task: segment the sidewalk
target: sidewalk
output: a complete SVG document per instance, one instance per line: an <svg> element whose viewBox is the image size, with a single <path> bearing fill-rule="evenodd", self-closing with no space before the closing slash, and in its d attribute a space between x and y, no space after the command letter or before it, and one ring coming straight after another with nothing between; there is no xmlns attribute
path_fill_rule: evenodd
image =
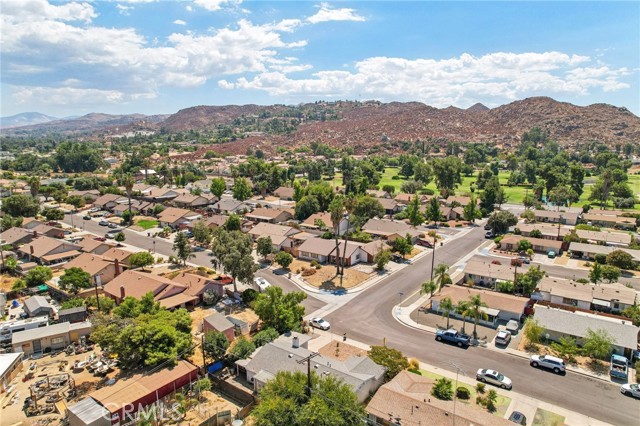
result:
<svg viewBox="0 0 640 426"><path fill-rule="evenodd" d="M527 418L530 426L538 409L542 409L564 417L564 421L566 425L575 426L610 426L610 424L597 420L576 412L535 399L517 392L504 390L495 387L496 392L511 399L511 402L503 418L507 418L514 411L521 411ZM442 369L420 361L420 369L428 371L468 385L472 387L476 386L477 382L474 377L470 377L462 375L456 377L456 373L451 371ZM316 351L334 341L342 342L342 336L333 334L329 331L314 330L315 338L308 342L308 349L312 351ZM370 346L352 339L348 338L345 343L365 350L370 350Z"/></svg>

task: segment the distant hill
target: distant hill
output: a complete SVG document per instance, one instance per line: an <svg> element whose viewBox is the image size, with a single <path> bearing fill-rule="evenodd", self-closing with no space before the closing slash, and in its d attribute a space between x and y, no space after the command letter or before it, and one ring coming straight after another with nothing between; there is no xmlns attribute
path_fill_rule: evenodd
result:
<svg viewBox="0 0 640 426"><path fill-rule="evenodd" d="M42 124L3 130L2 134L22 134L56 132L92 134L96 136L141 130L160 130L176 132L225 129L231 141L214 145L210 148L222 153L243 154L249 149L260 149L265 152L275 152L277 147L297 148L315 143L323 143L336 148L352 147L356 153L401 152L418 141L490 142L508 146L518 144L522 134L535 126L542 128L554 140L564 145L597 140L611 145L640 142L640 119L625 108L604 104L596 104L584 107L562 102L546 97L532 97L490 109L480 103L465 109L450 106L441 110L418 102L399 102L383 103L376 101L361 102L357 101L318 102L289 106L281 105L261 106L257 105L197 106L181 110L169 116L162 116L89 114L72 120L52 121Z"/></svg>
<svg viewBox="0 0 640 426"><path fill-rule="evenodd" d="M48 116L44 114L36 112L26 112L6 117L0 117L0 128L10 128L23 126L34 125L45 123L56 120L59 118Z"/></svg>

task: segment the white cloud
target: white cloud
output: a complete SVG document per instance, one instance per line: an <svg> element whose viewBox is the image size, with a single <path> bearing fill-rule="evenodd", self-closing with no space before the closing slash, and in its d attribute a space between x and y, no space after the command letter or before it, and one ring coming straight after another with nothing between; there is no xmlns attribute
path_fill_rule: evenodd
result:
<svg viewBox="0 0 640 426"><path fill-rule="evenodd" d="M17 104L28 104L34 101L41 105L65 105L70 104L79 108L105 104L119 104L140 99L152 99L157 95L152 92L128 94L117 90L104 90L88 88L64 87L55 88L47 87L14 87L13 98Z"/></svg>
<svg viewBox="0 0 640 426"><path fill-rule="evenodd" d="M216 11L220 10L224 6L236 6L242 3L242 0L194 0L194 4L209 11Z"/></svg>
<svg viewBox="0 0 640 426"><path fill-rule="evenodd" d="M183 20L178 19L178 20L173 21L173 24L185 26L183 25L186 25L186 22Z"/></svg>
<svg viewBox="0 0 640 426"><path fill-rule="evenodd" d="M116 7L120 14L126 16L130 15L130 11L134 9L134 7L132 6L128 6L121 4L117 4Z"/></svg>
<svg viewBox="0 0 640 426"><path fill-rule="evenodd" d="M37 22L41 22L51 19L65 21L79 21L90 22L98 15L90 4L85 2L79 3L66 3L59 5L54 5L50 4L45 0L3 0L2 5L2 18L14 22L22 22L26 21Z"/></svg>
<svg viewBox="0 0 640 426"><path fill-rule="evenodd" d="M528 96L562 94L585 95L592 89L611 91L630 87L620 78L630 73L626 68L614 69L606 66L590 67L591 58L585 56L571 55L559 52L523 53L497 52L478 57L466 53L459 57L439 60L427 59L410 60L402 58L374 57L355 63L355 71L327 70L316 72L309 78L291 78L284 74L292 70L285 65L271 66L268 72L261 73L250 79L242 77L233 82L219 82L219 87L234 89L261 90L277 97L306 97L310 99L320 97L357 97L361 95L382 100L418 100L440 108L452 105L467 106L479 101L495 100L500 101L509 101Z"/></svg>
<svg viewBox="0 0 640 426"><path fill-rule="evenodd" d="M319 11L314 15L308 18L307 21L313 24L331 21L357 21L361 22L367 20L362 16L358 15L354 9L346 8L333 9L328 3L321 3Z"/></svg>

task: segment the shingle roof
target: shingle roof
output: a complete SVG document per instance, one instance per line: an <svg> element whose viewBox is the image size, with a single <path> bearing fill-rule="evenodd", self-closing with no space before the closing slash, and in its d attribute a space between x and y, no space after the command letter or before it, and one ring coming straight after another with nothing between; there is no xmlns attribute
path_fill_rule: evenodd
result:
<svg viewBox="0 0 640 426"><path fill-rule="evenodd" d="M186 209L174 207L168 207L160 213L159 212L158 217L162 222L173 223L179 219L193 212Z"/></svg>
<svg viewBox="0 0 640 426"><path fill-rule="evenodd" d="M363 231L378 235L382 235L403 234L407 232L411 229L410 225L404 222L400 221L387 220L372 218L367 221L362 228Z"/></svg>
<svg viewBox="0 0 640 426"><path fill-rule="evenodd" d="M66 241L44 236L40 236L34 239L28 244L23 245L17 250L27 255L31 254L34 256L39 258L44 256L56 249L61 248L62 252L78 250L82 249L78 245L72 244ZM31 253L31 247L33 247L33 253Z"/></svg>
<svg viewBox="0 0 640 426"><path fill-rule="evenodd" d="M640 250L624 248L607 246L572 242L569 247L569 251L573 252L577 252L599 254L604 254L606 255L612 252L617 250L621 250L631 255L635 261L640 261Z"/></svg>
<svg viewBox="0 0 640 426"><path fill-rule="evenodd" d="M529 298L520 297L487 290L483 290L455 285L445 287L438 293L432 297L432 300L439 301L446 297L450 297L454 305L463 300L467 300L472 296L479 295L484 303L486 303L488 308L495 309L507 312L518 313L523 313L525 306L528 302Z"/></svg>
<svg viewBox="0 0 640 426"><path fill-rule="evenodd" d="M185 290L186 286L177 283L167 278L161 276L129 270L122 273L104 286L104 292L116 297L121 298L121 291L120 287L124 287L125 293L125 297L129 296L140 298L149 292L153 293L157 301Z"/></svg>
<svg viewBox="0 0 640 426"><path fill-rule="evenodd" d="M614 345L635 350L638 346L638 333L640 329L632 324L629 320L621 320L603 316L594 315L582 312L572 312L538 305L535 309L534 317L542 327L548 330L572 336L581 338L586 336L588 329L595 330L603 329L612 336Z"/></svg>
<svg viewBox="0 0 640 426"><path fill-rule="evenodd" d="M223 315L217 312L215 312L210 315L204 318L203 321L207 323L216 330L222 332L231 328L235 327L233 323Z"/></svg>
<svg viewBox="0 0 640 426"><path fill-rule="evenodd" d="M69 332L70 324L69 322L60 323L51 325L45 327L41 327L13 333L12 336L12 345L15 345L35 340L67 333Z"/></svg>
<svg viewBox="0 0 640 426"><path fill-rule="evenodd" d="M29 312L33 312L40 308L52 309L52 307L48 301L42 296L37 295L28 298L24 301L24 305L28 310Z"/></svg>
<svg viewBox="0 0 640 426"><path fill-rule="evenodd" d="M33 238L33 232L22 228L17 227L13 227L1 233L0 234L0 240L2 240L2 244L8 244L12 245L19 242L30 240Z"/></svg>
<svg viewBox="0 0 640 426"><path fill-rule="evenodd" d="M582 239L612 243L624 244L628 245L631 241L631 235L627 233L615 232L592 231L586 230L576 230L576 234Z"/></svg>
<svg viewBox="0 0 640 426"><path fill-rule="evenodd" d="M112 261L105 260L102 256L94 254L88 253L83 253L69 262L66 263L62 268L66 270L70 268L75 267L79 268L88 273L92 276L94 276L105 269L114 264Z"/></svg>
<svg viewBox="0 0 640 426"><path fill-rule="evenodd" d="M297 231L296 229L289 226L285 226L281 225L268 223L264 222L260 222L253 228L249 232L250 235L260 236L267 235L277 235L281 236L290 235L296 233Z"/></svg>

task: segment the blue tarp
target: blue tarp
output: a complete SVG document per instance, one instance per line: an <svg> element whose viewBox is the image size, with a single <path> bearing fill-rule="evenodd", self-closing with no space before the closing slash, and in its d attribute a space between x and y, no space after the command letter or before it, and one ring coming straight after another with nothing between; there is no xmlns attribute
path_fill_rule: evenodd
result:
<svg viewBox="0 0 640 426"><path fill-rule="evenodd" d="M218 361L208 366L207 369L208 373L212 373L211 374L222 369L224 364L223 363L222 361Z"/></svg>
<svg viewBox="0 0 640 426"><path fill-rule="evenodd" d="M12 303L12 307L15 308L19 307L19 302L17 300L13 300Z"/></svg>

